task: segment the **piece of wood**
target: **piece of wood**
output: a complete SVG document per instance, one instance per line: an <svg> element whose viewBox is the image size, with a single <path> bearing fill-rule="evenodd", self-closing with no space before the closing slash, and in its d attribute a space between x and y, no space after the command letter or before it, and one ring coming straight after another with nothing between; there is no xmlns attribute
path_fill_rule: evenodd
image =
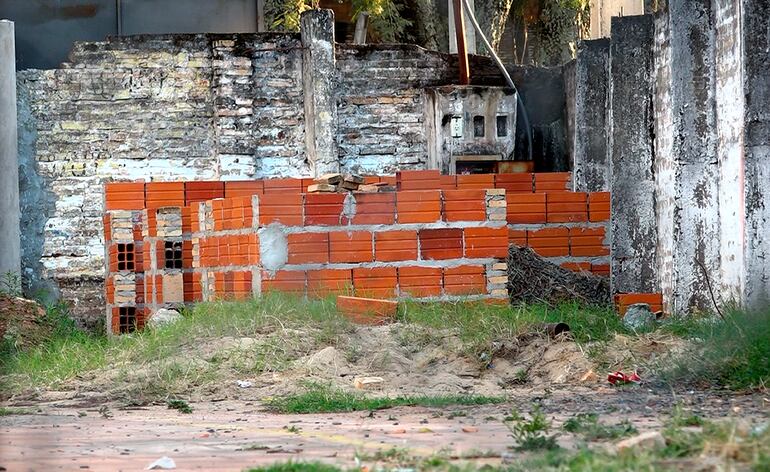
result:
<svg viewBox="0 0 770 472"><path fill-rule="evenodd" d="M365 180L362 176L355 174L345 174L343 178L344 181L358 184L362 184L366 181Z"/></svg>
<svg viewBox="0 0 770 472"><path fill-rule="evenodd" d="M398 303L394 301L378 299L345 296L339 295L336 301L337 310L352 322L357 324L374 325L381 325L395 320L397 312Z"/></svg>
<svg viewBox="0 0 770 472"><path fill-rule="evenodd" d="M357 191L360 192L370 193L374 193L378 192L380 187L375 185L368 184L358 185Z"/></svg>
<svg viewBox="0 0 770 472"><path fill-rule="evenodd" d="M308 193L316 193L333 192L337 192L337 186L328 184L318 183L320 184L312 184L308 186Z"/></svg>
<svg viewBox="0 0 770 472"><path fill-rule="evenodd" d="M354 182L344 181L340 184L340 188L346 189L349 190L357 190L359 186L359 184Z"/></svg>
<svg viewBox="0 0 770 472"><path fill-rule="evenodd" d="M464 14L462 3L463 0L454 0L453 4L454 6L454 14L455 28L457 43L457 49L459 68L459 85L468 85L470 82L470 75L466 40Z"/></svg>
<svg viewBox="0 0 770 472"><path fill-rule="evenodd" d="M325 174L314 180L315 183L322 184L327 184L334 185L340 183L343 179L342 174L336 173L331 173L329 174Z"/></svg>

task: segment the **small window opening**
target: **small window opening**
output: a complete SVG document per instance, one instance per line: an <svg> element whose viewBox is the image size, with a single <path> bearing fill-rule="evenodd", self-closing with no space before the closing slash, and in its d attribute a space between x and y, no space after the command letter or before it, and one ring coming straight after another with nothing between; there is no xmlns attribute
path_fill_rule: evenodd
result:
<svg viewBox="0 0 770 472"><path fill-rule="evenodd" d="M508 116L504 115L496 116L497 137L504 137L508 135Z"/></svg>
<svg viewBox="0 0 770 472"><path fill-rule="evenodd" d="M133 271L135 267L134 256L134 243L119 243L117 256L118 260L118 271L126 270Z"/></svg>
<svg viewBox="0 0 770 472"><path fill-rule="evenodd" d="M450 129L452 138L463 138L463 121L461 116L453 115L450 120Z"/></svg>
<svg viewBox="0 0 770 472"><path fill-rule="evenodd" d="M182 269L182 241L165 241L164 251L165 259L165 269Z"/></svg>
<svg viewBox="0 0 770 472"><path fill-rule="evenodd" d="M119 333L124 334L131 333L137 330L136 307L119 307Z"/></svg>
<svg viewBox="0 0 770 472"><path fill-rule="evenodd" d="M474 137L480 138L485 136L485 120L484 116L478 115L473 117L473 121Z"/></svg>

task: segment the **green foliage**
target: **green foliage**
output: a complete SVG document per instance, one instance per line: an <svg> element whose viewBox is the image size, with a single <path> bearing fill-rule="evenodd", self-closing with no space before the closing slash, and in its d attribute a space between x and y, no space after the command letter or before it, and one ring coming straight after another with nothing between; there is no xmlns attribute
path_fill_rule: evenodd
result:
<svg viewBox="0 0 770 472"><path fill-rule="evenodd" d="M335 466L326 464L319 462L294 462L290 461L283 463L277 463L266 466L248 469L248 472L338 472L343 470Z"/></svg>
<svg viewBox="0 0 770 472"><path fill-rule="evenodd" d="M312 9L319 8L318 0L268 0L265 5L266 11L266 18L271 30L290 32L299 32L300 28L300 17L302 12Z"/></svg>
<svg viewBox="0 0 770 472"><path fill-rule="evenodd" d="M533 28L538 40L534 56L535 63L539 65L556 66L567 62L575 57L577 41L585 34L590 16L588 9L588 2L581 0L543 0L540 14Z"/></svg>
<svg viewBox="0 0 770 472"><path fill-rule="evenodd" d="M186 414L190 414L194 411L187 401L179 399L172 399L167 401L167 405L168 409L173 409L177 410L182 413Z"/></svg>
<svg viewBox="0 0 770 472"><path fill-rule="evenodd" d="M551 421L547 419L539 406L536 406L530 414L530 419L527 419L514 409L511 415L505 423L516 443L515 449L521 451L554 450L560 448L556 440L557 436L548 434L551 428Z"/></svg>
<svg viewBox="0 0 770 472"><path fill-rule="evenodd" d="M384 42L395 42L405 40L405 29L413 24L412 22L403 18L401 12L405 6L396 2L396 0L352 0L353 12L352 22L355 22L359 15L364 12L369 13L369 26L373 34L375 41Z"/></svg>
<svg viewBox="0 0 770 472"><path fill-rule="evenodd" d="M484 396L464 395L416 396L385 398L370 398L332 388L321 384L314 383L308 385L307 391L296 395L290 395L274 399L267 405L276 412L295 414L344 412L377 410L403 406L443 407L454 405L479 405L497 403L501 403L505 398Z"/></svg>
<svg viewBox="0 0 770 472"><path fill-rule="evenodd" d="M12 296L13 297L18 297L22 295L22 288L21 277L19 273L10 271L0 275L0 295Z"/></svg>
<svg viewBox="0 0 770 472"><path fill-rule="evenodd" d="M689 383L707 386L719 386L742 390L766 389L770 383L770 307L759 310L728 311L724 316L724 320L714 319L696 324L690 330L690 336L693 340L694 346L678 358L674 366L666 375L669 381L675 383Z"/></svg>
<svg viewBox="0 0 770 472"><path fill-rule="evenodd" d="M621 438L638 432L630 421L624 420L616 424L610 425L599 422L599 415L595 413L580 413L568 419L562 426L565 431L581 435L586 441L595 441Z"/></svg>

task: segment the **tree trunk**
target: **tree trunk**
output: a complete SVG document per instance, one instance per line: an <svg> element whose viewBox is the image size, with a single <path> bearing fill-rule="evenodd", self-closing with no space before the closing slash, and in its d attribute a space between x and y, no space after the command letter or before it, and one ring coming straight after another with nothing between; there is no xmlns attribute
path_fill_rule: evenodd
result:
<svg viewBox="0 0 770 472"><path fill-rule="evenodd" d="M498 49L512 5L512 0L475 0L476 17L482 30L494 49ZM486 54L484 46L480 39L477 42L477 49L480 54Z"/></svg>
<svg viewBox="0 0 770 472"><path fill-rule="evenodd" d="M439 14L439 9L436 1L447 1L445 0L406 0L405 4L407 11L412 13L412 17L413 25L412 32L414 36L413 41L417 44L428 49L433 50L448 51L447 26Z"/></svg>

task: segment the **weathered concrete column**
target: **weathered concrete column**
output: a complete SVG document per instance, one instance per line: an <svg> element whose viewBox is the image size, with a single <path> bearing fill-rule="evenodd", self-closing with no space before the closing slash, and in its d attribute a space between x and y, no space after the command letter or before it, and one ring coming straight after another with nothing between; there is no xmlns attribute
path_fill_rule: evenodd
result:
<svg viewBox="0 0 770 472"><path fill-rule="evenodd" d="M14 23L6 20L0 20L0 275L9 272L20 273L20 225L17 136L16 85Z"/></svg>
<svg viewBox="0 0 770 472"><path fill-rule="evenodd" d="M337 116L334 83L336 69L334 45L334 15L332 10L309 10L301 14L300 24L303 49L303 80L305 123L306 153L312 171L316 177L326 173L338 172L340 167L336 144Z"/></svg>
<svg viewBox="0 0 770 472"><path fill-rule="evenodd" d="M661 153L656 154L656 159L669 161L674 185L658 185L658 199L675 198L674 219L674 238L668 241L672 246L673 290L668 301L668 309L675 313L685 313L691 310L714 310L714 304L707 285L720 286L719 166L716 148L716 118L715 109L713 13L711 9L711 0L669 0L667 15L671 63L670 74L670 100L673 120L671 128L662 130L670 135L672 153L667 156Z"/></svg>
<svg viewBox="0 0 770 472"><path fill-rule="evenodd" d="M609 157L608 152L609 130L608 126L609 82L609 39L581 41L578 51L575 66L574 96L575 100L575 111L573 144L573 168L574 190L584 192L609 191Z"/></svg>
<svg viewBox="0 0 770 472"><path fill-rule="evenodd" d="M745 98L745 129L744 134L745 156L745 210L746 214L745 231L746 244L745 253L745 300L749 305L757 306L770 300L770 82L766 79L770 68L770 57L767 52L770 47L770 19L767 14L770 9L770 2L766 0L743 0L742 20L743 60L743 82Z"/></svg>
<svg viewBox="0 0 770 472"><path fill-rule="evenodd" d="M655 186L653 170L654 154L653 150L652 81L653 20L651 15L612 18L610 50L610 98L611 110L610 169L612 254L611 265L611 283L614 292L657 292L656 255Z"/></svg>

